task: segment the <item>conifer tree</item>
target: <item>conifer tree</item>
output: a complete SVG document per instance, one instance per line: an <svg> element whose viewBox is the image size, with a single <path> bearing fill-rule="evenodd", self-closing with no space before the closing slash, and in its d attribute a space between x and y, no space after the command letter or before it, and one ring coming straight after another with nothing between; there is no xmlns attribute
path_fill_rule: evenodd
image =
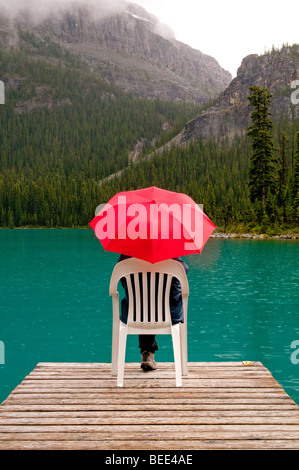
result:
<svg viewBox="0 0 299 470"><path fill-rule="evenodd" d="M287 172L288 168L287 157L287 150L288 148L287 143L286 136L285 132L281 132L281 145L279 155L279 187L279 196L280 200L282 198L282 194L287 182Z"/></svg>
<svg viewBox="0 0 299 470"><path fill-rule="evenodd" d="M256 86L249 87L251 94L248 98L254 109L251 114L251 118L253 123L247 130L247 134L251 139L253 152L251 158L251 166L249 172L249 181L250 199L252 203L257 199L265 206L266 197L269 189L273 191L275 184L275 169L273 153L274 147L271 132L273 125L270 117L269 107L271 103L272 95L269 94L267 89Z"/></svg>
<svg viewBox="0 0 299 470"><path fill-rule="evenodd" d="M295 151L293 165L292 191L295 204L296 208L298 206L298 202L299 182L299 132L297 132L295 138Z"/></svg>
<svg viewBox="0 0 299 470"><path fill-rule="evenodd" d="M288 149L286 136L285 132L281 132L281 142L279 152L279 159L278 182L278 203L282 206L283 210L283 217L284 223L286 220L286 200L287 180L288 170L287 149Z"/></svg>

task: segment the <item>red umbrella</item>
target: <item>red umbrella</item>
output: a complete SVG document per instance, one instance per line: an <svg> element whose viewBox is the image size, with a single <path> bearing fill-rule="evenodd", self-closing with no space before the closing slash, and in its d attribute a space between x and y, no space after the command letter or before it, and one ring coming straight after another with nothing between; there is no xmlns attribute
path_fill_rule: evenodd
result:
<svg viewBox="0 0 299 470"><path fill-rule="evenodd" d="M133 191L121 192L112 197L90 223L90 225L106 250L142 259L153 263L172 258L201 252L209 237L216 227L197 204L186 194L169 191L155 187L151 187Z"/></svg>

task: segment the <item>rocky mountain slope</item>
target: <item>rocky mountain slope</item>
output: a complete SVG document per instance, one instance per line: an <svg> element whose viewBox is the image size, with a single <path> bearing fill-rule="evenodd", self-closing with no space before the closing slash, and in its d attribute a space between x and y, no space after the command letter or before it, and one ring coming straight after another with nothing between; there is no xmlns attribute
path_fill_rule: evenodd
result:
<svg viewBox="0 0 299 470"><path fill-rule="evenodd" d="M233 79L225 91L221 93L214 106L210 107L186 124L184 130L168 144L169 147L173 143L179 145L199 137L215 136L217 138L232 138L237 134L243 134L250 123L251 109L247 98L250 94L249 87L255 85L263 88L267 88L272 95L272 104L270 109L273 121L278 121L282 114L291 120L299 117L299 106L292 103L291 97L294 90L290 85L299 79L299 45L285 46L280 50L274 50L263 55L250 55L244 58L237 72L237 77Z"/></svg>
<svg viewBox="0 0 299 470"><path fill-rule="evenodd" d="M206 138L211 136L219 140L227 138L231 140L237 135L243 135L251 122L250 114L252 110L247 99L250 93L249 87L255 85L267 88L272 95L271 118L277 122L281 116L287 117L291 123L294 119L299 118L299 104L292 104L291 96L295 90L290 85L299 79L299 45L284 47L280 50L275 50L263 55L250 55L244 58L237 72L237 77L233 79L229 85L220 95L213 106L209 107L187 123L181 132L157 150L145 156L142 160L149 160L157 154L174 146L183 146L202 137ZM105 182L122 175L124 169L104 179L101 183Z"/></svg>
<svg viewBox="0 0 299 470"><path fill-rule="evenodd" d="M88 68L99 74L109 82L115 84L124 91L139 97L189 101L204 103L218 96L227 86L232 78L229 72L223 70L215 59L180 42L175 40L173 33L156 18L137 5L125 2L119 3L117 10L107 12L104 0L97 2L97 7L82 3L79 7L78 3L60 11L50 12L40 18L24 12L15 17L0 15L0 47L21 48L32 55L39 51L39 46L50 44L74 54L78 54Z"/></svg>

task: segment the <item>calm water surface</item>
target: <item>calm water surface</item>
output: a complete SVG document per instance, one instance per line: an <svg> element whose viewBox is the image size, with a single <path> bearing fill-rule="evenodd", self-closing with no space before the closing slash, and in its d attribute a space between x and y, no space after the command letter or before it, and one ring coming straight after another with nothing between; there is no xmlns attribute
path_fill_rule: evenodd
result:
<svg viewBox="0 0 299 470"><path fill-rule="evenodd" d="M108 293L110 276L118 255L104 251L91 229L83 230L0 230L0 402L4 400L9 394L39 362L111 362L111 300ZM270 371L291 397L299 404L299 363L299 350L290 348L293 341L299 341L298 269L299 247L298 241L246 240L218 240L210 239L201 255L194 255L184 258L190 269L188 274L190 289L188 317L188 348L190 361L241 361L246 360L261 361ZM167 336L159 336L159 350L156 355L158 361L173 361L171 339ZM126 360L139 363L140 357L136 337L129 336Z"/></svg>

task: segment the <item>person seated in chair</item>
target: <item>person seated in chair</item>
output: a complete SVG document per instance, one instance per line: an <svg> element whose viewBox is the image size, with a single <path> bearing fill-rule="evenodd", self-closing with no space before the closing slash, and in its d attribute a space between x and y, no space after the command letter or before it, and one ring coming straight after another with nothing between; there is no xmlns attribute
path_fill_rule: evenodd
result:
<svg viewBox="0 0 299 470"><path fill-rule="evenodd" d="M139 335L139 347L141 354L141 368L145 371L157 369L157 364L154 358L155 351L158 351L158 346L155 335ZM180 282L173 276L170 291L170 309L172 324L180 323L184 322L183 308L181 288ZM121 283L125 291L125 296L121 302L121 313L120 318L123 323L127 324L128 310L128 295L127 286L125 278L121 278ZM189 269L186 263L179 257L173 259L181 263L183 266L187 275ZM118 262L130 258L130 256L120 255Z"/></svg>

